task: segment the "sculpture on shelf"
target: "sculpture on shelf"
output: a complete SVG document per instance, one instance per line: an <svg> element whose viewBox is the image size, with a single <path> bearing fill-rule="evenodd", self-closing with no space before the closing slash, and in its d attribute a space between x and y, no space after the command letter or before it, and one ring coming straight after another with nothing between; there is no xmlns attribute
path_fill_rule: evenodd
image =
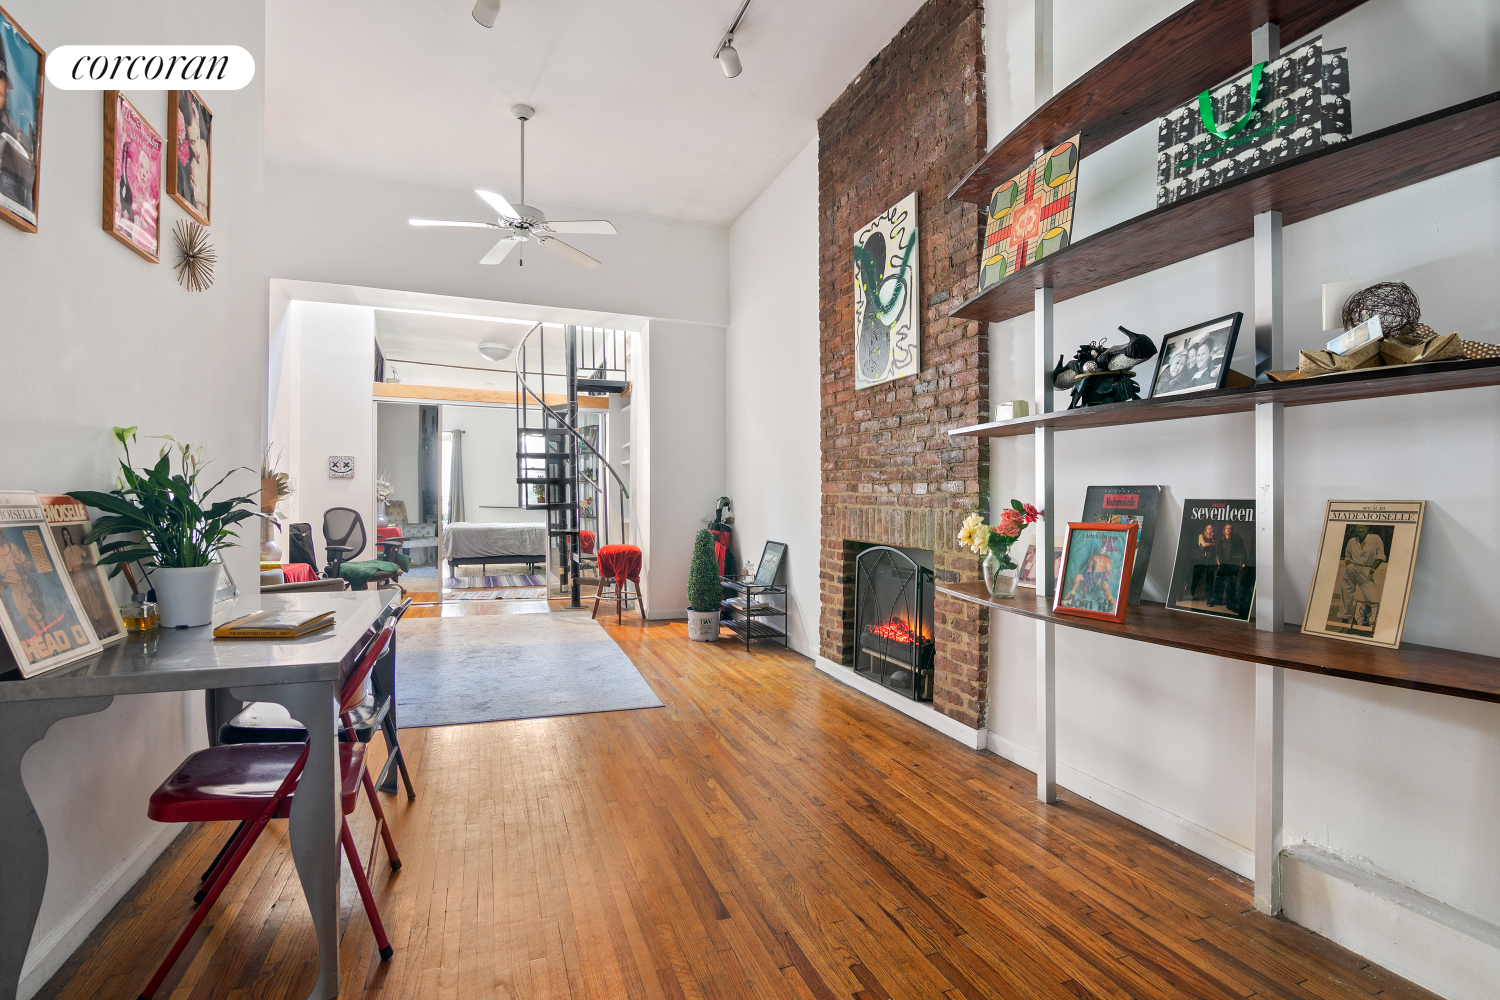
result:
<svg viewBox="0 0 1500 1000"><path fill-rule="evenodd" d="M1119 330L1126 335L1126 343L1110 347L1102 340L1082 345L1071 362L1064 363L1061 355L1052 375L1054 387L1058 389L1072 389L1086 376L1104 372L1124 373L1128 378L1109 380L1091 380L1099 383L1097 391L1106 392L1106 381L1111 398L1104 400L1110 402L1139 398L1138 386L1133 393L1117 399L1112 397L1127 383L1134 387L1134 382L1128 377L1136 365L1153 357L1158 350L1150 338L1135 333L1121 326ZM1078 393L1075 392L1074 406L1078 405Z"/></svg>
<svg viewBox="0 0 1500 1000"><path fill-rule="evenodd" d="M1341 319L1345 329L1351 329L1364 323L1374 316L1379 316L1382 330L1387 337L1411 336L1416 334L1421 317L1420 302L1415 292L1405 282L1380 282L1355 293L1348 298L1343 307Z"/></svg>

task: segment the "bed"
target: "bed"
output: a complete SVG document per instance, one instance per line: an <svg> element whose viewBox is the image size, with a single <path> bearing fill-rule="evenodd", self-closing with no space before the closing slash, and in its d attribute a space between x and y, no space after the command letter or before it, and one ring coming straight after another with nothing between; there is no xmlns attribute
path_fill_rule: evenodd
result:
<svg viewBox="0 0 1500 1000"><path fill-rule="evenodd" d="M547 525L541 522L505 523L483 522L456 522L448 525L442 532L439 546L440 558L445 559L453 566L493 563L526 563L533 574L537 563L546 563L547 543Z"/></svg>

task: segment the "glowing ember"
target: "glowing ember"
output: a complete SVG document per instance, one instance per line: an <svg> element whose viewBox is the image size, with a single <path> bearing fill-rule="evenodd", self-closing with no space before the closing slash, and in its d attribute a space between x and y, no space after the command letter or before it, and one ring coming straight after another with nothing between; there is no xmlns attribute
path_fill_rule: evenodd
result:
<svg viewBox="0 0 1500 1000"><path fill-rule="evenodd" d="M888 640L908 644L915 643L918 638L907 622L899 620L894 620L884 624L869 627L867 631Z"/></svg>

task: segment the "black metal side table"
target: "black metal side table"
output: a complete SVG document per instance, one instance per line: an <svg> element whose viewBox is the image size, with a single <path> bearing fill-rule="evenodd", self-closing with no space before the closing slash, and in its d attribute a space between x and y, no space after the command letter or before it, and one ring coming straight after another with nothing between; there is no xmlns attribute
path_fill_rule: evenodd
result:
<svg viewBox="0 0 1500 1000"><path fill-rule="evenodd" d="M743 639L748 652L753 640L779 640L789 649L785 587L724 578L721 582L725 588L735 591L738 596L721 601L721 624ZM769 599L780 596L780 605Z"/></svg>

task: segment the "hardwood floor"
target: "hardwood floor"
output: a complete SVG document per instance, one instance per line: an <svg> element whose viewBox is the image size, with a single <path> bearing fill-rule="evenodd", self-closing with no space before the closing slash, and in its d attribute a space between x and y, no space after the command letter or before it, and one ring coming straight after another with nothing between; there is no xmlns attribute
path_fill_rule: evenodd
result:
<svg viewBox="0 0 1500 1000"><path fill-rule="evenodd" d="M995 756L974 753L825 677L805 659L776 648L688 643L683 623L606 625L668 707L402 732L419 798L385 797L405 866L393 875L381 853L372 880L396 954L382 965L347 871L344 884L343 997L786 999L1268 997L1330 1000L1434 996L1294 925L1256 913L1249 882L1072 795L1049 807L1035 802L1033 775ZM304 996L313 982L315 946L280 822L265 835L158 997L257 999ZM229 830L203 827L184 834L39 996L43 998L133 998L188 913L197 880ZM501 600L412 610L414 614L546 612ZM373 825L366 806L356 814L356 838L367 860Z"/></svg>

